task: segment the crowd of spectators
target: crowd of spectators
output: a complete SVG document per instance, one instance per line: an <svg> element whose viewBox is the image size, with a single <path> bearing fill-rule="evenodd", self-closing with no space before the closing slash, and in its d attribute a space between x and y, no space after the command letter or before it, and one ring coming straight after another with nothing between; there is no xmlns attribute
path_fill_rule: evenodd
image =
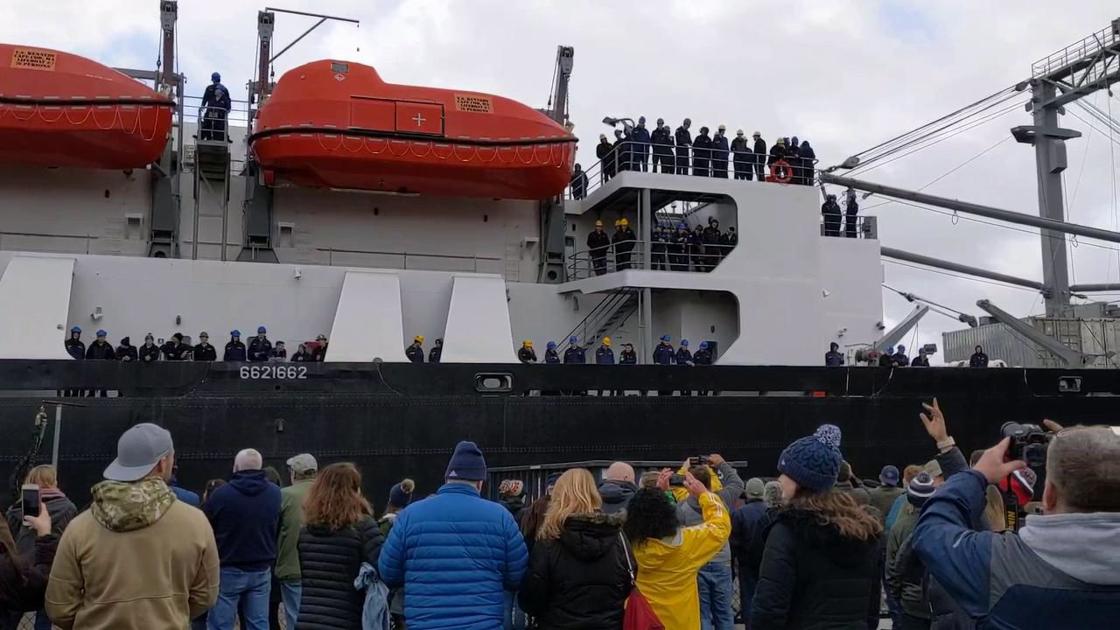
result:
<svg viewBox="0 0 1120 630"><path fill-rule="evenodd" d="M1114 427L1062 427L1048 420L1046 463L1021 461L1011 436L965 460L936 399L919 417L936 450L925 464L883 467L876 480L859 480L843 457L841 429L826 424L782 449L771 479L746 480L720 454L689 458L678 468L637 474L630 464L615 461L598 482L590 471L578 467L549 475L543 495L529 502L522 479L501 479L496 502L481 497L488 470L483 452L473 441L457 443L444 472L444 484L421 501L416 483L406 478L393 485L381 519L362 493L362 478L355 465L342 462L323 467L307 452L288 458L288 486L254 448L237 452L229 480L212 480L201 497L176 485L173 437L156 424L138 424L125 432L88 509L80 513L59 489L54 468L37 466L25 478L42 493L37 516L13 505L0 525L0 622L7 627L32 612L39 627L110 629L139 627L261 630L282 627L299 629L588 628L718 628L878 628L883 586L893 628L1041 627L1102 628L1112 625L1119 600L1120 557L1112 545L1120 534L1120 431Z"/></svg>
<svg viewBox="0 0 1120 630"><path fill-rule="evenodd" d="M738 180L772 181L802 185L812 185L814 181L815 151L807 140L803 141L796 137L780 137L769 147L759 131L755 131L749 140L742 129L738 129L734 138L729 140L726 125L719 125L713 135L708 127L702 126L696 136L691 135L692 122L687 117L674 132L660 117L651 133L646 126L646 118L640 116L636 125L628 120L622 122L623 128L615 129L613 142L606 134L600 134L596 152L600 168L600 180L604 183L623 171L659 172L671 174L721 178L732 176ZM589 189L588 177L580 164L575 164L570 185L571 196L577 200L585 197Z"/></svg>
<svg viewBox="0 0 1120 630"><path fill-rule="evenodd" d="M662 221L653 229L649 243L639 243L627 217L621 217L614 222L615 231L613 235L606 234L603 220L596 220L593 231L589 233L586 241L591 267L595 275L605 275L611 268L609 257L613 254L613 272L643 267L644 257L649 252L651 270L710 272L738 243L738 235L734 226L721 231L718 219L709 216L706 226L698 224L691 226L684 219L675 223Z"/></svg>

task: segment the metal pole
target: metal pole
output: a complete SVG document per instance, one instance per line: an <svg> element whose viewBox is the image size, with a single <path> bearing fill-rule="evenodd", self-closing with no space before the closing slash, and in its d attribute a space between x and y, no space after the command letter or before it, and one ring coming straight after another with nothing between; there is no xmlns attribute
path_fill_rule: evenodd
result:
<svg viewBox="0 0 1120 630"><path fill-rule="evenodd" d="M1042 291L1045 287L1042 283L979 268L927 256L893 248L881 246L881 255L885 257L966 274Z"/></svg>
<svg viewBox="0 0 1120 630"><path fill-rule="evenodd" d="M1041 217L1061 222L1065 218L1064 213L1062 185L1062 173L1066 168L1066 149L1064 140L1051 133L1058 130L1058 106L1043 105L1057 96L1055 84L1048 81L1036 80L1031 82L1034 132L1033 139L1036 161L1039 207L1039 213ZM1060 315L1069 305L1069 276L1066 243L1064 236L1056 231L1043 229L1041 243L1043 280L1047 289L1045 296L1046 314L1052 317Z"/></svg>
<svg viewBox="0 0 1120 630"><path fill-rule="evenodd" d="M652 211L651 190L645 187L641 192L640 201L641 199L640 207L642 219L642 230L640 238L644 244L644 263L642 268L648 270L652 269L651 251L652 235Z"/></svg>
<svg viewBox="0 0 1120 630"><path fill-rule="evenodd" d="M1090 283L1069 286L1071 293L1093 292L1116 291L1120 290L1120 283Z"/></svg>
<svg viewBox="0 0 1120 630"><path fill-rule="evenodd" d="M641 331L642 364L652 364L652 350L653 346L652 339L652 314L651 289L648 287L641 289L641 303L642 315L641 319L644 327Z"/></svg>
<svg viewBox="0 0 1120 630"><path fill-rule="evenodd" d="M1061 233L1073 234L1106 241L1120 243L1120 233L1087 226L1000 209L883 185L856 179L821 173L820 177L823 183L845 186L881 195L949 209L1012 223L1026 225Z"/></svg>
<svg viewBox="0 0 1120 630"><path fill-rule="evenodd" d="M52 466L58 471L59 461L62 415L62 405L57 403L56 407L54 433L53 435L52 458Z"/></svg>

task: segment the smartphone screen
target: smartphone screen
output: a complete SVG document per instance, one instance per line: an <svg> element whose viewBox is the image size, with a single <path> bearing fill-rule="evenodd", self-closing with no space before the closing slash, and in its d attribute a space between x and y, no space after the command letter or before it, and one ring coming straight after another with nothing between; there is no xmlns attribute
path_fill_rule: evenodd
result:
<svg viewBox="0 0 1120 630"><path fill-rule="evenodd" d="M38 486L34 484L26 484L22 486L22 511L24 516L30 516L35 517L39 516L41 503L40 496L40 490Z"/></svg>

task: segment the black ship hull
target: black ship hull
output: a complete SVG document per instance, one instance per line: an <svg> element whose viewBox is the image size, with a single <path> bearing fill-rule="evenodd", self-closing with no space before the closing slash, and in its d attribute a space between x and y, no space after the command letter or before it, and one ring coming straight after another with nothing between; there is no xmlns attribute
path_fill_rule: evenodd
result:
<svg viewBox="0 0 1120 630"><path fill-rule="evenodd" d="M994 444L1003 421L1036 422L1048 417L1068 424L1110 422L1120 410L1120 372L1101 370L807 368L803 367L714 367L710 368L492 365L163 363L148 365L87 361L0 361L0 473L6 478L23 465L36 435L35 416L43 408L47 422L35 463L50 462L58 402L62 402L59 460L61 486L81 505L88 499L88 490L115 455L116 439L130 425L151 420L173 432L182 486L198 490L209 478L228 477L237 450L255 447L280 471L287 456L310 451L322 462L354 461L363 469L367 493L382 507L390 486L406 475L417 480L422 495L438 488L451 447L462 438L479 442L491 467L594 460L681 460L686 456L719 452L729 459L748 461L748 475L773 476L780 448L827 421L843 428L843 452L860 476L874 477L881 465L919 463L931 458L933 448L917 417L921 402L938 396L959 445L966 451ZM57 393L75 389L120 391L121 398L59 397ZM710 396L638 395L648 389L719 392ZM597 396L603 389L629 392L627 396Z"/></svg>

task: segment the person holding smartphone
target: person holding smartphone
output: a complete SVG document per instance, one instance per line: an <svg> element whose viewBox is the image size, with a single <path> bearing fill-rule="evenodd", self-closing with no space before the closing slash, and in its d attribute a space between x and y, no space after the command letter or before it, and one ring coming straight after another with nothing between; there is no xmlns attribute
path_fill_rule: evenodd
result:
<svg viewBox="0 0 1120 630"><path fill-rule="evenodd" d="M22 613L41 609L51 567L57 547L59 538L52 531L52 521L48 507L40 502L37 516L24 515L23 524L35 532L36 537L33 553L20 555L7 521L0 521L0 621Z"/></svg>

